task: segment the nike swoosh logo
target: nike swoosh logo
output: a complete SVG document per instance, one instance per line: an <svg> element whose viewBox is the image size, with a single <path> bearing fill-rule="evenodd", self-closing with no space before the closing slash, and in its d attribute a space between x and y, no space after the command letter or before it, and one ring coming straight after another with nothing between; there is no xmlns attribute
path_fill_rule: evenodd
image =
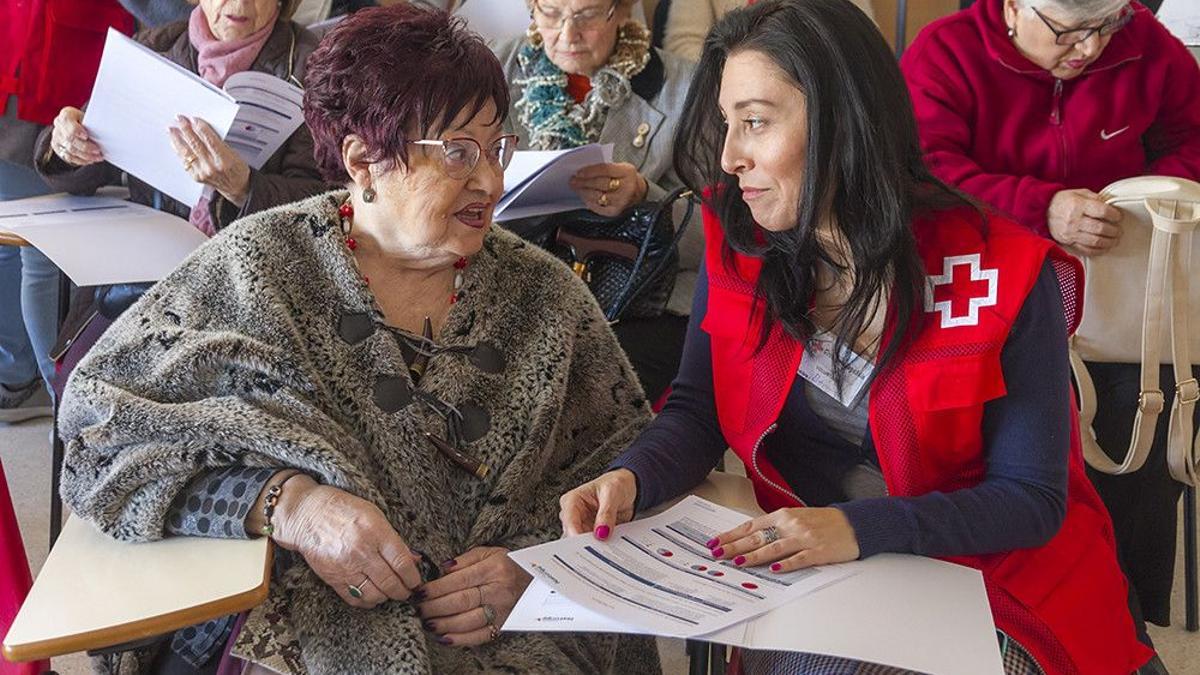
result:
<svg viewBox="0 0 1200 675"><path fill-rule="evenodd" d="M1110 133L1109 133L1102 129L1100 133L1101 138L1106 141L1122 133L1130 128L1128 125L1127 126Z"/></svg>

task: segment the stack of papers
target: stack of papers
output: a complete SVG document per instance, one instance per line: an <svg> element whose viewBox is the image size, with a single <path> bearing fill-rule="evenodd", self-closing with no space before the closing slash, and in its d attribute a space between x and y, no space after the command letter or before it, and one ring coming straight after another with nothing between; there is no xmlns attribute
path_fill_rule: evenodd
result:
<svg viewBox="0 0 1200 675"><path fill-rule="evenodd" d="M265 73L243 72L228 78L225 91L120 33L110 28L90 101L83 122L93 140L98 143L107 161L185 204L195 204L204 193L204 186L189 175L170 143L168 128L176 125L178 115L205 120L252 167L258 169L304 121L301 112L302 91L293 85Z"/></svg>
<svg viewBox="0 0 1200 675"><path fill-rule="evenodd" d="M584 208L583 202L569 184L571 177L586 166L612 162L612 144L601 145L591 144L572 149L556 151L517 151L505 172L504 193L495 209L494 220L500 222Z"/></svg>
<svg viewBox="0 0 1200 675"><path fill-rule="evenodd" d="M787 574L770 573L766 568L739 569L727 561L714 561L704 545L712 536L745 522L747 516L692 495L661 514L619 526L607 542L599 542L588 533L509 554L535 578L503 626L506 631L559 632L612 632L691 638L749 648L819 653L883 664L939 675L1004 675L998 645L982 575L976 570L918 556L880 555L864 561L811 568Z"/></svg>
<svg viewBox="0 0 1200 675"><path fill-rule="evenodd" d="M59 194L33 198L0 202L0 231L16 233L44 253L79 286L157 281L171 272L195 249L206 241L206 236L185 220L149 207L110 197L84 197Z"/></svg>

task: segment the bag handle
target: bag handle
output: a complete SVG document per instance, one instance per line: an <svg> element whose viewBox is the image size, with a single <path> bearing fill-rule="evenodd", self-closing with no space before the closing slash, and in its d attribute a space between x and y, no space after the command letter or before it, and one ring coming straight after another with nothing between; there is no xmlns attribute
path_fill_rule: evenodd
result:
<svg viewBox="0 0 1200 675"><path fill-rule="evenodd" d="M635 282L648 254L654 233L654 226L667 210L673 209L675 202L682 198L687 200L687 209L683 219L679 224L667 250L676 249L684 234L693 214L695 204L692 198L693 192L684 186L673 191L660 201L652 213L651 220L652 225L646 229L631 271L624 287L611 307L606 318L610 324L617 322L628 304L661 275L670 259L670 255L663 255L643 281L635 286Z"/></svg>
<svg viewBox="0 0 1200 675"><path fill-rule="evenodd" d="M1196 205L1192 205L1193 219L1179 219L1179 200L1144 199L1144 204L1154 225L1148 261L1142 332L1142 357L1138 403L1129 447L1120 464L1114 461L1100 448L1092 428L1096 410L1095 387L1073 341L1070 351L1071 365L1079 385L1081 437L1084 457L1092 467L1104 473L1118 475L1134 472L1144 465L1153 441L1158 418L1165 406L1165 398L1160 387L1159 374L1165 299L1171 303L1172 360L1177 384L1169 422L1168 463L1172 478L1195 487L1200 469L1200 442L1193 444L1192 412L1200 398L1200 385L1191 373L1188 317L1190 260L1193 232L1200 218Z"/></svg>

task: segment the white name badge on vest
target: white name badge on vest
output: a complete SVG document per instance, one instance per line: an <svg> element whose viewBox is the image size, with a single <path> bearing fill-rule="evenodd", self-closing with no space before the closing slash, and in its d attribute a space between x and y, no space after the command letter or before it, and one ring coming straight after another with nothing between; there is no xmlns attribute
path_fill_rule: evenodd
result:
<svg viewBox="0 0 1200 675"><path fill-rule="evenodd" d="M799 375L822 391L848 408L855 405L865 386L870 379L875 365L846 346L842 347L842 360L846 364L840 393L833 375L833 356L835 336L826 331L815 335L811 338L798 370Z"/></svg>

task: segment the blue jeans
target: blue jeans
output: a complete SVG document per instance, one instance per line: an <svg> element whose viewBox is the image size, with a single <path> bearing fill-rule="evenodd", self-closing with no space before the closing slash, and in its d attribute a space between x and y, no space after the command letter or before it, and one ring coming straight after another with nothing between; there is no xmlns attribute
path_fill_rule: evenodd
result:
<svg viewBox="0 0 1200 675"><path fill-rule="evenodd" d="M50 260L33 247L0 246L0 383L11 386L22 385L41 375L48 387L54 373L54 364L48 355L57 335L59 270ZM31 169L0 160L0 201L44 194L50 190Z"/></svg>

